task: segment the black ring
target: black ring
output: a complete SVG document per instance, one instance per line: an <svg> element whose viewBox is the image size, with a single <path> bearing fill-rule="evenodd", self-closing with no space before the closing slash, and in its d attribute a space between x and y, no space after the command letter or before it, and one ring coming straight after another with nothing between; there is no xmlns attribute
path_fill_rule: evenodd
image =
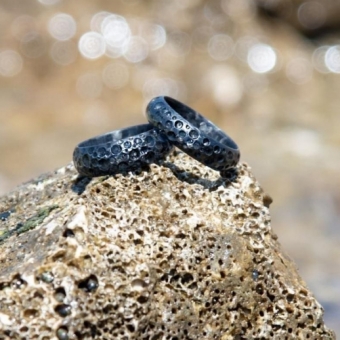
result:
<svg viewBox="0 0 340 340"><path fill-rule="evenodd" d="M90 177L112 174L134 170L138 170L151 163L156 163L162 160L171 151L172 147L164 134L157 130L150 124L143 124L115 131L99 136L92 138L81 143L75 148L73 155L74 164L78 172L82 175Z"/></svg>
<svg viewBox="0 0 340 340"><path fill-rule="evenodd" d="M227 135L210 121L189 107L178 101L169 97L161 96L153 99L147 106L147 115L149 122L166 134L170 142L198 161L211 168L218 171L222 171L235 167L239 160L240 156L240 152L235 142Z"/></svg>

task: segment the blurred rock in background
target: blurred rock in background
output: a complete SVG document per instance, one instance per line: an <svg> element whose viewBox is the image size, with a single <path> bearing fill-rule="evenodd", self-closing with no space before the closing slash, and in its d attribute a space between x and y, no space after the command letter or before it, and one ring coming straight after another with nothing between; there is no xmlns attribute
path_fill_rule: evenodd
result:
<svg viewBox="0 0 340 340"><path fill-rule="evenodd" d="M334 1L262 0L149 0L92 1L58 0L2 0L0 4L0 193L5 193L20 183L41 173L68 163L71 159L74 146L84 139L118 128L145 121L144 108L150 98L162 94L172 96L197 109L220 126L238 142L242 152L242 160L250 164L261 183L274 200L271 210L274 227L284 248L298 264L301 274L324 307L326 324L340 334L340 194L340 150L340 114L340 4Z"/></svg>
<svg viewBox="0 0 340 340"><path fill-rule="evenodd" d="M254 0L265 15L272 16L274 19L278 18L283 20L302 32L307 36L313 38L317 38L325 35L334 33L340 29L340 2L332 0Z"/></svg>

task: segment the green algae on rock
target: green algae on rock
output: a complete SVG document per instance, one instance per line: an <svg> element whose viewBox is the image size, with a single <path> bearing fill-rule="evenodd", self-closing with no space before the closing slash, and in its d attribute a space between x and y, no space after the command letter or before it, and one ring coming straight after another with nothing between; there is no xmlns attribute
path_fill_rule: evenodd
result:
<svg viewBox="0 0 340 340"><path fill-rule="evenodd" d="M39 210L36 214L27 220L23 223L18 223L14 228L7 230L1 230L0 235L0 244L8 238L14 235L19 235L34 228L43 222L44 219L48 216L50 212L59 207L57 206L59 205L52 205L50 206L44 207Z"/></svg>
<svg viewBox="0 0 340 340"><path fill-rule="evenodd" d="M37 216L44 207L57 207L26 232L6 239L1 246L0 265L0 339L273 339L335 339L335 335L323 323L323 310L298 274L294 264L282 251L276 237L271 228L267 197L245 163L238 166L238 176L231 181L219 179L217 173L199 164L184 154L174 152L163 166L152 165L148 172L87 180L79 179L72 165L45 176L41 180L28 183L0 199L1 212L16 207L16 213L8 218L6 228L10 231L25 215Z"/></svg>

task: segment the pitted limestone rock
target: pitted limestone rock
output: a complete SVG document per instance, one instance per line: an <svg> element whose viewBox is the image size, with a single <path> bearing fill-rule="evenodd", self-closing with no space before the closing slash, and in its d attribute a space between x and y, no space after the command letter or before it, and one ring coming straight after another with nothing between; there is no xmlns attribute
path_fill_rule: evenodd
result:
<svg viewBox="0 0 340 340"><path fill-rule="evenodd" d="M270 218L267 206L269 201L245 164L238 165L238 175L232 183L218 178L218 174L181 153L169 155L165 166L152 165L149 172L92 179L78 178L72 165L23 185L0 200L0 212L10 211L0 224L0 339L153 339L193 339L335 339L334 335L323 323L323 310L299 276L293 263L283 253L270 225Z"/></svg>

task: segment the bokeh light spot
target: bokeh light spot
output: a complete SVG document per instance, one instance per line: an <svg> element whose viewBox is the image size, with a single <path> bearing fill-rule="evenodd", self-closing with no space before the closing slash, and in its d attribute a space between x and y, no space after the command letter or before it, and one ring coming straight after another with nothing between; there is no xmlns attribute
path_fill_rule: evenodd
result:
<svg viewBox="0 0 340 340"><path fill-rule="evenodd" d="M185 55L190 52L191 44L191 38L187 33L180 31L172 31L168 36L168 42L169 52L174 56L181 56Z"/></svg>
<svg viewBox="0 0 340 340"><path fill-rule="evenodd" d="M293 83L298 84L303 84L310 80L312 77L313 68L309 60L305 58L301 57L300 57L290 60L286 67L286 75L289 80Z"/></svg>
<svg viewBox="0 0 340 340"><path fill-rule="evenodd" d="M17 17L16 17L12 23L11 27L11 31L13 35L17 40L22 41L23 37L32 32L36 31L36 22L35 18L32 17L27 15L22 15Z"/></svg>
<svg viewBox="0 0 340 340"><path fill-rule="evenodd" d="M112 14L104 18L101 25L101 32L108 47L115 49L122 50L123 46L128 43L131 36L131 31L129 26L125 18L118 15Z"/></svg>
<svg viewBox="0 0 340 340"><path fill-rule="evenodd" d="M247 60L248 64L253 71L257 73L266 73L273 70L276 65L277 57L276 53L272 47L268 45L264 44L256 44L249 49Z"/></svg>
<svg viewBox="0 0 340 340"><path fill-rule="evenodd" d="M221 6L224 12L230 17L235 19L239 21L242 20L247 21L254 17L256 13L255 5L255 1L243 0L232 1L228 0L221 0Z"/></svg>
<svg viewBox="0 0 340 340"><path fill-rule="evenodd" d="M13 50L6 50L1 52L0 53L0 75L4 76L5 77L12 77L18 74L22 70L23 64L23 60L20 54L17 52Z"/></svg>
<svg viewBox="0 0 340 340"><path fill-rule="evenodd" d="M209 91L217 104L222 107L229 107L234 105L238 103L241 99L243 95L243 86L241 81L236 71L232 68L228 66L221 64L211 68L207 74L205 80L205 91Z"/></svg>
<svg viewBox="0 0 340 340"><path fill-rule="evenodd" d="M42 35L36 32L28 32L21 40L20 48L22 53L22 54L29 58L37 58L44 54L46 47L46 45Z"/></svg>
<svg viewBox="0 0 340 340"><path fill-rule="evenodd" d="M325 8L323 4L317 1L306 1L299 6L298 13L298 19L302 26L309 29L316 29L320 27L325 23L326 19L326 12Z"/></svg>
<svg viewBox="0 0 340 340"><path fill-rule="evenodd" d="M209 55L214 59L218 61L222 61L227 59L231 57L233 53L234 49L234 43L231 37L225 34L217 34L212 37L209 41L208 48Z"/></svg>
<svg viewBox="0 0 340 340"><path fill-rule="evenodd" d="M303 129L290 129L292 130L283 131L281 135L281 143L285 146L287 150L303 158L314 157L320 154L321 146L320 135L316 132L311 130Z"/></svg>
<svg viewBox="0 0 340 340"><path fill-rule="evenodd" d="M105 41L103 37L100 33L91 31L86 33L80 38L78 46L80 53L86 58L91 59L95 59L100 57L104 54L106 49L106 45Z"/></svg>
<svg viewBox="0 0 340 340"><path fill-rule="evenodd" d="M101 27L104 20L106 18L111 15L111 13L106 11L99 11L101 12L97 12L91 19L90 26L92 31L102 32L101 31Z"/></svg>
<svg viewBox="0 0 340 340"><path fill-rule="evenodd" d="M129 78L129 71L128 67L124 63L118 62L112 62L105 66L103 70L102 75L103 81L106 86L112 89L118 89L122 88L128 84Z"/></svg>
<svg viewBox="0 0 340 340"><path fill-rule="evenodd" d="M140 36L148 43L150 50L156 50L164 46L165 45L167 36L166 37L166 32L163 26L154 24L146 23L144 23L141 27L140 32Z"/></svg>
<svg viewBox="0 0 340 340"><path fill-rule="evenodd" d="M52 46L50 52L51 58L58 64L63 66L68 65L72 63L76 60L77 56L78 53L77 48L75 43L71 41L56 41Z"/></svg>
<svg viewBox="0 0 340 340"><path fill-rule="evenodd" d="M49 32L51 36L58 40L63 41L71 39L75 34L76 32L77 26L76 22L72 16L68 14L63 13L59 13L52 17L49 22L48 27Z"/></svg>
<svg viewBox="0 0 340 340"><path fill-rule="evenodd" d="M239 60L240 60L247 63L248 54L251 47L259 43L257 38L250 36L241 36L237 41L235 45L235 54Z"/></svg>
<svg viewBox="0 0 340 340"><path fill-rule="evenodd" d="M325 63L330 72L336 73L340 73L340 45L334 45L336 46L329 47L326 52L325 55Z"/></svg>
<svg viewBox="0 0 340 340"><path fill-rule="evenodd" d="M128 61L132 63L137 63L142 61L147 58L147 57L149 53L149 49L148 45L144 39L138 36L133 36L123 47L123 52L124 58Z"/></svg>
<svg viewBox="0 0 340 340"><path fill-rule="evenodd" d="M314 67L318 72L323 73L329 73L330 71L326 65L325 61L325 57L326 53L330 46L326 45L318 48L313 52L312 57L312 63Z"/></svg>
<svg viewBox="0 0 340 340"><path fill-rule="evenodd" d="M214 35L214 31L211 26L205 26L198 27L193 31L192 36L192 41L194 46L196 50L203 51L201 52L206 51L206 47L209 42L210 38Z"/></svg>

